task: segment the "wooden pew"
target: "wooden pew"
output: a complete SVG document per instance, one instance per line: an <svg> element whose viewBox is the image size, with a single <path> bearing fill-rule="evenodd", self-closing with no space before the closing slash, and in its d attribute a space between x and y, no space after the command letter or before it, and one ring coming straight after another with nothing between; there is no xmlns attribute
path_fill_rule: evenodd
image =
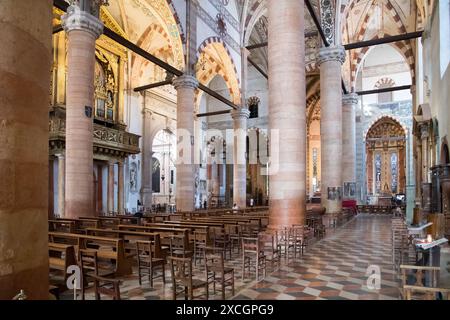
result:
<svg viewBox="0 0 450 320"><path fill-rule="evenodd" d="M77 221L61 220L56 220L48 220L49 227L49 231L64 232L71 233L75 233L78 228L77 227Z"/></svg>
<svg viewBox="0 0 450 320"><path fill-rule="evenodd" d="M162 248L160 234L158 233L140 232L125 230L99 229L91 228L86 229L88 235L104 237L118 238L123 240L126 251L132 251L134 256L136 248L135 244L137 240L150 241L152 242L155 250L154 254L156 258L165 258L165 253Z"/></svg>
<svg viewBox="0 0 450 320"><path fill-rule="evenodd" d="M93 236L69 233L49 232L49 242L55 243L70 244L76 246L77 249L91 249L97 251L98 258L103 260L114 261L114 271L116 276L128 275L132 273L132 261L131 257L126 255L123 239Z"/></svg>
<svg viewBox="0 0 450 320"><path fill-rule="evenodd" d="M184 246L189 248L190 244L189 245L190 238L189 236L191 231L187 228L168 227L150 226L145 226L123 225L119 225L117 230L124 230L141 232L145 232L156 233L160 234L161 240L162 245L168 245L170 240L169 240L173 235L178 236L184 236L185 240Z"/></svg>
<svg viewBox="0 0 450 320"><path fill-rule="evenodd" d="M81 220L96 221L98 222L97 228L114 228L118 225L120 224L120 219L116 217L82 217L78 218Z"/></svg>
<svg viewBox="0 0 450 320"><path fill-rule="evenodd" d="M99 222L95 220L83 220L79 219L63 218L57 218L59 219L54 219L55 221L68 222L73 222L75 226L74 234L75 233L84 233L84 229L91 227L95 228L99 227Z"/></svg>
<svg viewBox="0 0 450 320"><path fill-rule="evenodd" d="M49 270L56 270L61 271L64 276L64 285L68 277L67 272L67 268L72 265L77 265L77 261L74 246L65 244L53 243L49 243Z"/></svg>

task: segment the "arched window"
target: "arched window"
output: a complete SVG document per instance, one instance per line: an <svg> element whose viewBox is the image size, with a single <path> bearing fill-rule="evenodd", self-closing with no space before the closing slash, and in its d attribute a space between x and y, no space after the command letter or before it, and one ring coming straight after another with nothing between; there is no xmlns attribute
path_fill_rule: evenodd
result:
<svg viewBox="0 0 450 320"><path fill-rule="evenodd" d="M161 177L160 170L160 163L158 159L154 158L152 158L152 192L156 193L160 193L160 175Z"/></svg>
<svg viewBox="0 0 450 320"><path fill-rule="evenodd" d="M381 78L375 85L375 89L381 89L390 88L395 86L395 82L392 79L388 78ZM379 104L384 103L388 103L393 101L393 93L391 92L384 92L378 94L378 102Z"/></svg>
<svg viewBox="0 0 450 320"><path fill-rule="evenodd" d="M250 113L249 119L255 118L258 118L258 109L260 101L260 100L258 97L254 96L255 97L250 97L248 100L248 106Z"/></svg>

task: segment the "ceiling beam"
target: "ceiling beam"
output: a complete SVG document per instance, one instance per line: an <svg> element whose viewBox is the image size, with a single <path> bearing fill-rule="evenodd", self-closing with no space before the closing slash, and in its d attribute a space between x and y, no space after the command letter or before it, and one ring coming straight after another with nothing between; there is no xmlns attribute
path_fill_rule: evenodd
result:
<svg viewBox="0 0 450 320"><path fill-rule="evenodd" d="M260 48L265 47L269 46L268 45L268 42L265 42L257 44L247 46L246 49L251 50Z"/></svg>
<svg viewBox="0 0 450 320"><path fill-rule="evenodd" d="M218 111L205 113L197 114L197 116L198 118L203 117L213 116L216 115L228 114L232 111L230 110L221 110L223 111Z"/></svg>
<svg viewBox="0 0 450 320"><path fill-rule="evenodd" d="M57 25L53 27L53 34L59 33L60 32L64 30L62 26L63 25Z"/></svg>
<svg viewBox="0 0 450 320"><path fill-rule="evenodd" d="M168 80L167 80L151 84L138 87L137 87L132 91L137 92L138 92L147 90L160 87L163 86L172 84L172 79Z"/></svg>
<svg viewBox="0 0 450 320"><path fill-rule="evenodd" d="M375 94L389 92L405 90L407 90L411 89L411 85L403 85L405 86L401 86L386 88L372 90L360 91L355 93L359 95L361 95L359 96L366 95Z"/></svg>
<svg viewBox="0 0 450 320"><path fill-rule="evenodd" d="M221 95L204 85L200 83L199 84L198 88L206 93L229 106L234 109L238 109L238 106Z"/></svg>
<svg viewBox="0 0 450 320"><path fill-rule="evenodd" d="M394 36L390 36L381 38L358 42L344 45L345 50L349 50L378 45L382 44L386 44L395 42L419 38L423 35L423 31L416 31L418 32L407 33Z"/></svg>
<svg viewBox="0 0 450 320"><path fill-rule="evenodd" d="M268 78L268 77L267 73L262 70L262 68L258 65L249 57L248 58L248 62L250 62L251 66L252 64L254 68L255 66L255 69L261 73L267 80Z"/></svg>

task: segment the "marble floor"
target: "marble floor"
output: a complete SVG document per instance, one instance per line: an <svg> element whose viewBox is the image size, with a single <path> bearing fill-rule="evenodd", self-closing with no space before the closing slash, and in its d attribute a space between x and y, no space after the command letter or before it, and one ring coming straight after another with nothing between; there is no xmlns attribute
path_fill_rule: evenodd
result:
<svg viewBox="0 0 450 320"><path fill-rule="evenodd" d="M307 249L302 257L295 259L291 257L282 259L281 267L272 266L268 262L268 272L265 278L257 282L254 277L247 277L243 282L241 270L241 255L234 253L232 259L226 262L226 265L235 269L235 296L228 290L226 294L226 299L244 300L388 300L399 299L399 280L392 264L391 243L391 217L387 215L369 215L361 214L336 229L328 229L326 237L311 244ZM159 277L154 283L154 287L150 288L149 281L144 281L140 287L135 272L131 275L121 279L121 298L133 300L163 300L172 298L172 293L169 268L166 268L168 283L163 284ZM377 281L368 280L370 275L378 269L381 277L377 288ZM204 268L198 265L194 270L196 276L200 279L204 278ZM210 299L221 299L221 295L212 293L212 284L210 290ZM73 293L61 294L61 299L73 299ZM88 290L87 299L94 299L92 292ZM203 289L199 289L199 293L203 293Z"/></svg>

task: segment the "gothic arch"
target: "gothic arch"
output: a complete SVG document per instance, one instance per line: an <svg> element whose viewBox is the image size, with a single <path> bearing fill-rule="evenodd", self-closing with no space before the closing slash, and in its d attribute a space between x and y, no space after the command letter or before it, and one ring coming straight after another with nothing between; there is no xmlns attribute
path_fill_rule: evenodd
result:
<svg viewBox="0 0 450 320"><path fill-rule="evenodd" d="M354 51L350 59L351 63L351 77L351 86L353 92L356 87L357 76L364 60L370 53L370 51L375 47L366 47ZM397 51L403 58L405 63L409 66L411 77L412 84L415 82L414 67L414 58L412 50L409 46L405 46L404 42L397 42L389 45ZM378 35L375 35L371 40L379 39ZM385 34L385 36L390 36L389 34Z"/></svg>
<svg viewBox="0 0 450 320"><path fill-rule="evenodd" d="M240 90L240 83L236 65L227 46L220 37L209 37L202 42L199 47L197 53L197 61L196 68L197 78L202 84L206 85L217 75L222 76L229 90L232 101L236 104L240 104L241 95ZM199 92L196 98L198 103L202 93Z"/></svg>

